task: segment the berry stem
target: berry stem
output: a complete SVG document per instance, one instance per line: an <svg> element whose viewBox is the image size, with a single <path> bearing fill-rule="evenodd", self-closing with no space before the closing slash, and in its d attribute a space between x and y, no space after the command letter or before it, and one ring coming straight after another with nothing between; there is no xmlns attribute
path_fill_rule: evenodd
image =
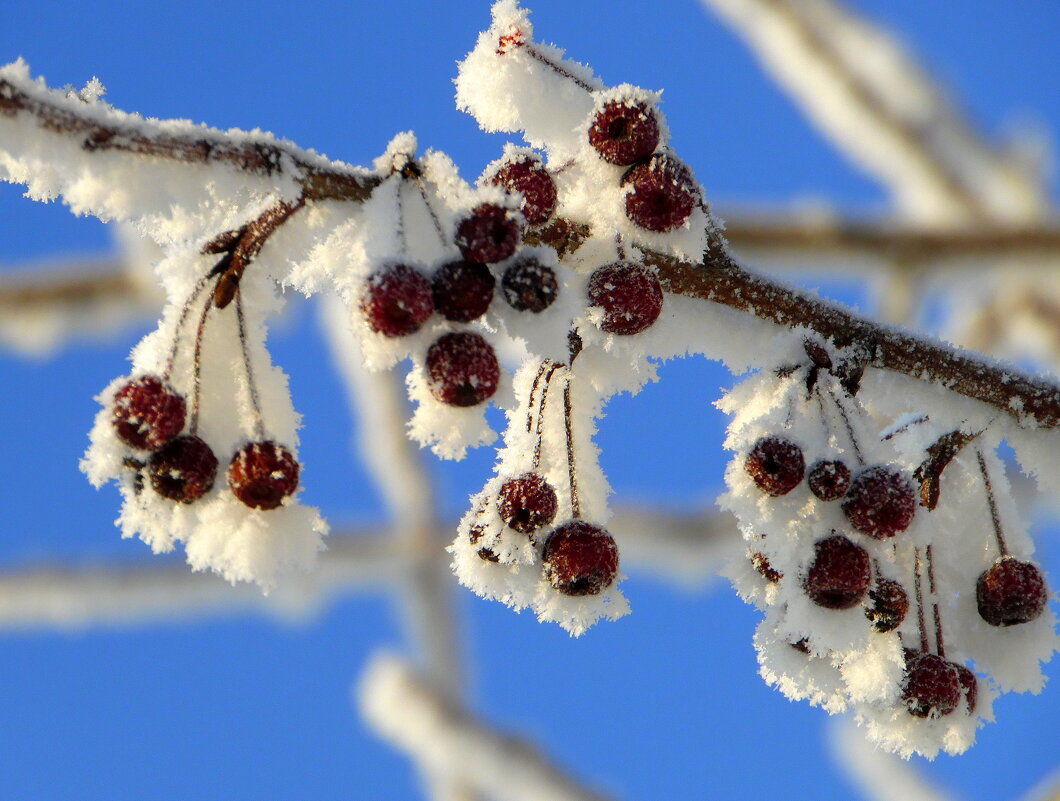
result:
<svg viewBox="0 0 1060 801"><path fill-rule="evenodd" d="M914 426L928 422L931 418L926 414L920 414L896 429L891 430L883 438L884 442L896 436L904 433Z"/></svg>
<svg viewBox="0 0 1060 801"><path fill-rule="evenodd" d="M537 60L551 69L555 72L571 81L584 90L591 93L595 91L593 87L583 80L579 78L565 68L553 61L530 44L523 44L522 47L528 55Z"/></svg>
<svg viewBox="0 0 1060 801"><path fill-rule="evenodd" d="M857 439L849 416L830 384L827 387L828 393L837 409L845 427L859 465L863 466L865 462L862 451Z"/></svg>
<svg viewBox="0 0 1060 801"><path fill-rule="evenodd" d="M926 653L930 650L926 628L921 581L921 559L919 546L914 549L914 587L917 610L917 614L921 653Z"/></svg>
<svg viewBox="0 0 1060 801"><path fill-rule="evenodd" d="M571 497L572 517L576 520L581 518L581 513L576 478L575 455L574 450L571 393L571 378L569 368L564 388L564 415L569 481Z"/></svg>
<svg viewBox="0 0 1060 801"><path fill-rule="evenodd" d="M417 170L413 175L425 207L429 215L438 238L443 253L448 250L450 243L446 237L439 218L429 198L424 181L421 174Z"/></svg>
<svg viewBox="0 0 1060 801"><path fill-rule="evenodd" d="M1004 557L1009 555L998 510L991 480L985 458L981 449L977 449L976 453L983 480L1000 557Z"/></svg>
<svg viewBox="0 0 1060 801"><path fill-rule="evenodd" d="M529 396L526 424L526 429L527 433L531 432L533 428L534 398L541 380L552 360L545 359L540 364L532 384Z"/></svg>
<svg viewBox="0 0 1060 801"><path fill-rule="evenodd" d="M936 650L937 655L941 657L945 657L945 650L940 612L937 600L937 594L935 578L933 566L933 546L928 544L926 551L929 585L929 590L932 596L933 617L935 630Z"/></svg>
<svg viewBox="0 0 1060 801"><path fill-rule="evenodd" d="M396 227L398 242L402 259L407 258L407 240L404 223L402 192L404 181L399 180L396 187L395 196L395 209Z"/></svg>
<svg viewBox="0 0 1060 801"><path fill-rule="evenodd" d="M204 305L197 327L196 331L193 355L193 389L189 427L189 431L192 436L197 436L200 406L201 384L201 357L203 340L208 314L214 302L214 294L210 293Z"/></svg>
<svg viewBox="0 0 1060 801"><path fill-rule="evenodd" d="M540 465L543 436L542 432L544 411L546 406L548 393L553 374L559 369L560 365L549 360L550 366L547 374L544 378L544 384L539 405L537 417L536 434L532 469L536 472Z"/></svg>
<svg viewBox="0 0 1060 801"><path fill-rule="evenodd" d="M255 440L262 441L266 439L259 393L254 377L246 332L246 327L243 307L241 290L237 289L235 298L238 332L246 375L253 414L253 424Z"/></svg>
<svg viewBox="0 0 1060 801"><path fill-rule="evenodd" d="M183 305L175 328L173 342L170 348L162 378L163 382L168 383L174 366L177 354L181 332L190 313L191 308L211 277L216 273L212 270L199 279Z"/></svg>

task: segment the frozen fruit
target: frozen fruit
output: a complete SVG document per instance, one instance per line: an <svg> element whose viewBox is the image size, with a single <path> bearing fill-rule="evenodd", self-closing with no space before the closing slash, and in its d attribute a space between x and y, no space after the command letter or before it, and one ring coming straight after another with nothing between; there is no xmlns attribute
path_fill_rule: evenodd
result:
<svg viewBox="0 0 1060 801"><path fill-rule="evenodd" d="M902 698L911 714L916 717L939 717L952 713L958 706L964 693L957 667L943 657L929 653L919 653L907 660L906 672Z"/></svg>
<svg viewBox="0 0 1060 801"><path fill-rule="evenodd" d="M540 161L526 157L504 164L490 179L491 184L504 186L509 191L521 193L523 198L521 209L528 225L536 225L544 222L554 213L557 202L557 189L552 177Z"/></svg>
<svg viewBox="0 0 1060 801"><path fill-rule="evenodd" d="M186 412L185 399L160 378L148 375L133 379L123 385L115 394L112 421L118 437L132 447L144 450L156 450L175 438L184 427Z"/></svg>
<svg viewBox="0 0 1060 801"><path fill-rule="evenodd" d="M370 328L375 332L388 337L399 337L415 333L431 315L434 309L431 285L417 269L405 264L398 264L376 272L368 278L361 304L361 309Z"/></svg>
<svg viewBox="0 0 1060 801"><path fill-rule="evenodd" d="M487 266L481 263L459 260L444 264L436 273L432 281L432 291L434 307L445 319L456 322L468 322L477 318L486 312L493 298L496 280Z"/></svg>
<svg viewBox="0 0 1060 801"><path fill-rule="evenodd" d="M596 114L588 130L588 141L604 161L621 166L628 166L649 157L658 146L660 138L659 125L654 108L646 103L614 101L605 104Z"/></svg>
<svg viewBox="0 0 1060 801"><path fill-rule="evenodd" d="M152 455L146 467L151 485L155 492L169 499L185 503L191 503L209 492L213 485L218 465L218 461L211 448L199 437L192 435L183 435L177 437Z"/></svg>
<svg viewBox="0 0 1060 801"><path fill-rule="evenodd" d="M625 208L627 216L637 226L654 232L665 233L680 227L687 221L699 199L699 191L688 168L673 157L658 153L647 161L630 168L621 179L621 185L629 188L625 197Z"/></svg>
<svg viewBox="0 0 1060 801"><path fill-rule="evenodd" d="M896 629L904 620L909 608L908 596L901 584L893 580L880 578L869 592L869 603L866 607L865 614L876 631L883 633Z"/></svg>
<svg viewBox="0 0 1060 801"><path fill-rule="evenodd" d="M877 465L863 470L854 477L842 506L844 512L851 525L858 531L878 539L892 537L908 528L913 519L916 507L916 497L913 485L907 477L898 471L883 465Z"/></svg>
<svg viewBox="0 0 1060 801"><path fill-rule="evenodd" d="M465 259L482 263L495 263L503 260L514 254L519 243L521 233L519 224L505 208L492 204L481 204L457 225L456 244Z"/></svg>
<svg viewBox="0 0 1060 801"><path fill-rule="evenodd" d="M557 511L558 499L555 490L542 476L536 473L528 473L503 483L498 498L498 506L501 518L505 520L509 527L523 534L529 534L552 522Z"/></svg>
<svg viewBox="0 0 1060 801"><path fill-rule="evenodd" d="M815 496L824 501L833 501L842 498L847 492L850 482L851 474L849 469L842 461L834 460L821 460L811 466L807 478L808 486Z"/></svg>
<svg viewBox="0 0 1060 801"><path fill-rule="evenodd" d="M543 559L546 579L561 593L572 596L582 596L599 594L613 582L618 570L618 550L615 541L604 529L576 519L561 526L551 533L544 546Z"/></svg>
<svg viewBox="0 0 1060 801"><path fill-rule="evenodd" d="M541 264L535 259L523 259L508 267L502 277L502 292L508 304L518 311L528 311L538 314L548 308L557 297L559 286L554 270L547 266Z"/></svg>
<svg viewBox="0 0 1060 801"><path fill-rule="evenodd" d="M834 610L848 609L858 604L867 593L872 578L870 558L865 549L840 534L816 542L814 559L804 579L803 586L807 594L817 605Z"/></svg>
<svg viewBox="0 0 1060 801"><path fill-rule="evenodd" d="M443 335L428 349L426 364L429 390L436 399L445 404L461 407L473 406L486 400L496 392L500 376L500 368L492 346L480 335L470 332L457 332Z"/></svg>
<svg viewBox="0 0 1060 801"><path fill-rule="evenodd" d="M650 327L658 318L662 309L663 295L660 283L654 271L638 263L627 261L620 261L599 268L591 275L588 284L588 300L591 305L602 307L604 314L601 327L605 332L623 335L636 334Z"/></svg>
<svg viewBox="0 0 1060 801"><path fill-rule="evenodd" d="M271 441L250 443L239 450L231 460L227 473L228 483L236 497L246 505L255 509L270 510L279 507L285 498L293 494L298 486L300 469L299 464L291 452Z"/></svg>
<svg viewBox="0 0 1060 801"><path fill-rule="evenodd" d="M758 438L745 460L745 469L757 486L768 495L775 497L782 496L790 492L802 481L805 471L805 464L802 451L796 444L785 438L773 435Z"/></svg>
<svg viewBox="0 0 1060 801"><path fill-rule="evenodd" d="M979 576L976 587L976 596L979 614L987 622L995 626L1003 627L1021 624L1034 620L1043 612L1049 597L1043 575L1035 565L1009 556L1001 558Z"/></svg>

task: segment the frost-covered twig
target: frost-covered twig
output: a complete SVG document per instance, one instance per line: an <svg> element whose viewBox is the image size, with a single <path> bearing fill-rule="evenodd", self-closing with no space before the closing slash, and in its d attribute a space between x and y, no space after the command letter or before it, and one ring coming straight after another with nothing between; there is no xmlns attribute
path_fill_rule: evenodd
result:
<svg viewBox="0 0 1060 801"><path fill-rule="evenodd" d="M357 689L357 699L362 715L378 734L408 753L426 770L458 777L485 794L500 801L603 801L604 797L582 786L552 763L534 746L522 740L497 732L471 716L421 679L406 664L394 657L378 656L366 667Z"/></svg>

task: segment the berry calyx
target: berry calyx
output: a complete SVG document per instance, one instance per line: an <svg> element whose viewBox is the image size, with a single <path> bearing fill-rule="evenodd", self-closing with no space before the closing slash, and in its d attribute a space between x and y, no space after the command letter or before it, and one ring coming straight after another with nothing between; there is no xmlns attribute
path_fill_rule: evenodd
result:
<svg viewBox="0 0 1060 801"><path fill-rule="evenodd" d="M460 260L444 264L437 272L432 281L432 293L434 307L445 319L456 322L469 322L479 317L486 312L493 298L496 280L487 266L481 263Z"/></svg>
<svg viewBox="0 0 1060 801"><path fill-rule="evenodd" d="M430 282L418 271L409 265L399 264L376 272L368 278L361 304L361 309L370 328L375 332L391 338L409 335L419 330L433 312L434 306Z"/></svg>
<svg viewBox="0 0 1060 801"><path fill-rule="evenodd" d="M657 320L662 311L663 297L661 285L655 272L643 265L628 261L620 261L599 268L590 276L587 292L590 305L602 307L605 315L600 325L605 332L621 335L632 335L647 329Z"/></svg>
<svg viewBox="0 0 1060 801"><path fill-rule="evenodd" d="M802 450L794 443L782 437L776 436L765 436L757 440L745 459L745 469L757 486L768 495L775 497L783 496L791 491L802 481L805 471L805 464Z"/></svg>
<svg viewBox="0 0 1060 801"><path fill-rule="evenodd" d="M510 306L518 311L529 311L533 313L540 313L550 306L558 295L559 285L553 268L540 264L536 259L525 259L509 266L502 276L502 291L505 299Z"/></svg>
<svg viewBox="0 0 1060 801"><path fill-rule="evenodd" d="M496 391L500 377L500 368L493 348L482 336L471 332L457 332L444 335L429 347L426 359L426 366L429 390L436 399L448 405L466 407L477 405L492 396Z"/></svg>
<svg viewBox="0 0 1060 801"><path fill-rule="evenodd" d="M772 584L777 584L783 577L783 573L773 568L767 556L760 552L753 552L749 555L753 567L760 575Z"/></svg>
<svg viewBox="0 0 1060 801"><path fill-rule="evenodd" d="M958 707L964 693L957 666L940 656L929 653L919 653L907 659L906 672L902 698L912 716L923 718L930 717L935 718L950 714Z"/></svg>
<svg viewBox="0 0 1060 801"><path fill-rule="evenodd" d="M115 394L112 420L117 437L132 447L143 450L156 450L175 438L183 430L186 414L185 399L159 377L148 375L133 379L123 385Z"/></svg>
<svg viewBox="0 0 1060 801"><path fill-rule="evenodd" d="M503 165L490 179L490 183L504 187L510 192L520 192L523 198L521 209L528 225L537 225L548 220L555 211L557 203L557 190L554 180L545 167L538 160L526 157Z"/></svg>
<svg viewBox="0 0 1060 801"><path fill-rule="evenodd" d="M639 227L659 233L669 232L681 226L687 221L699 199L699 191L689 169L678 160L665 154L657 154L647 161L632 167L622 176L621 185L629 187L625 200L625 210L628 218Z"/></svg>
<svg viewBox="0 0 1060 801"><path fill-rule="evenodd" d="M455 242L465 259L482 263L495 263L503 260L514 254L519 243L520 235L520 226L507 210L499 206L487 203L478 206L458 224Z"/></svg>
<svg viewBox="0 0 1060 801"><path fill-rule="evenodd" d="M916 495L911 481L901 473L882 464L865 469L857 474L852 481L842 508L851 525L860 532L878 539L892 537L908 528L914 517L916 506Z"/></svg>
<svg viewBox="0 0 1060 801"><path fill-rule="evenodd" d="M869 592L870 603L866 606L865 613L867 618L877 632L884 633L892 631L900 626L904 620L909 608L908 596L901 584L893 580L880 578Z"/></svg>
<svg viewBox="0 0 1060 801"><path fill-rule="evenodd" d="M188 503L196 501L212 489L218 465L218 461L211 448L199 437L192 435L183 435L177 437L152 455L147 465L147 471L153 491L173 501Z"/></svg>
<svg viewBox="0 0 1060 801"><path fill-rule="evenodd" d="M248 507L266 510L278 508L285 498L293 494L298 487L300 470L299 463L290 451L272 441L264 441L247 444L233 456L227 471L227 480L234 495Z"/></svg>
<svg viewBox="0 0 1060 801"><path fill-rule="evenodd" d="M807 478L808 486L815 496L824 501L833 501L841 498L848 492L851 476L849 468L841 461L835 460L821 460L811 466Z"/></svg>
<svg viewBox="0 0 1060 801"><path fill-rule="evenodd" d="M604 529L576 519L552 531L544 546L543 559L546 578L555 589L568 596L582 596L599 594L613 582L618 570L618 550L615 541Z"/></svg>
<svg viewBox="0 0 1060 801"><path fill-rule="evenodd" d="M588 131L588 141L603 160L619 166L629 166L650 156L659 145L660 132L655 110L651 105L641 102L613 101L608 103L595 115Z"/></svg>
<svg viewBox="0 0 1060 801"><path fill-rule="evenodd" d="M538 473L527 473L503 483L498 498L498 506L501 518L515 531L525 534L531 534L554 519L558 506L558 499L554 488Z"/></svg>
<svg viewBox="0 0 1060 801"><path fill-rule="evenodd" d="M837 610L848 609L858 604L867 593L872 578L870 558L866 550L844 536L837 534L816 542L814 559L803 582L804 589L813 602L822 607Z"/></svg>
<svg viewBox="0 0 1060 801"><path fill-rule="evenodd" d="M976 586L976 597L979 614L989 624L1000 627L1017 625L1034 620L1044 611L1048 598L1048 593L1042 572L1033 564L1008 556L1001 558L979 576Z"/></svg>

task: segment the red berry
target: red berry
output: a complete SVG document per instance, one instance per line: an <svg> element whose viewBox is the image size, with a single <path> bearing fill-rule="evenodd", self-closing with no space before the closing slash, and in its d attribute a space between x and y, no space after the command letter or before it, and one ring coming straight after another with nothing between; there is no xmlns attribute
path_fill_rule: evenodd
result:
<svg viewBox="0 0 1060 801"><path fill-rule="evenodd" d="M871 571L870 558L865 549L843 536L837 534L815 543L815 556L802 585L808 595L818 606L838 610L851 608L859 603L865 595L871 582Z"/></svg>
<svg viewBox="0 0 1060 801"><path fill-rule="evenodd" d="M502 275L502 290L505 298L509 305L518 311L527 311L539 313L549 307L558 295L558 282L553 268L540 264L536 259L525 259L509 266Z"/></svg>
<svg viewBox="0 0 1060 801"><path fill-rule="evenodd" d="M509 527L523 534L529 534L552 522L557 511L558 499L555 490L543 477L535 473L528 473L505 482L501 488L498 499L498 505L501 518L505 520Z"/></svg>
<svg viewBox="0 0 1060 801"><path fill-rule="evenodd" d="M147 468L152 488L159 494L169 499L185 503L191 503L209 492L213 485L218 465L218 460L209 446L199 437L192 435L183 435L177 437L150 457Z"/></svg>
<svg viewBox="0 0 1060 801"><path fill-rule="evenodd" d="M600 327L606 332L622 335L632 335L647 329L658 319L662 309L663 294L656 272L636 262L620 261L598 268L590 277L588 284L588 299L591 305L603 307L604 317Z"/></svg>
<svg viewBox="0 0 1060 801"><path fill-rule="evenodd" d="M802 481L805 471L804 457L800 448L792 442L779 436L766 436L757 440L745 459L745 469L758 487L767 494L774 497L782 496L790 492Z"/></svg>
<svg viewBox="0 0 1060 801"><path fill-rule="evenodd" d="M520 226L507 210L499 206L491 204L481 204L472 211L470 215L462 220L457 226L456 243L465 259L482 263L495 263L503 260L514 254L519 243L520 235Z"/></svg>
<svg viewBox="0 0 1060 801"><path fill-rule="evenodd" d="M774 584L778 583L783 577L783 573L772 567L769 560L766 555L760 552L752 552L750 556L753 568L769 582Z"/></svg>
<svg viewBox="0 0 1060 801"><path fill-rule="evenodd" d="M156 450L175 438L185 426L186 405L183 397L161 379L154 376L141 376L126 383L115 394L112 421L118 437L132 447L144 450Z"/></svg>
<svg viewBox="0 0 1060 801"><path fill-rule="evenodd" d="M415 333L432 314L434 307L430 282L417 270L405 264L399 264L379 271L370 276L361 302L361 308L371 329L387 337L399 337Z"/></svg>
<svg viewBox="0 0 1060 801"><path fill-rule="evenodd" d="M284 498L293 494L298 486L300 469L299 464L291 452L271 441L249 443L238 451L231 460L227 474L228 483L235 496L247 506L263 510L271 510L280 506Z"/></svg>
<svg viewBox="0 0 1060 801"><path fill-rule="evenodd" d="M649 157L658 146L660 137L658 121L653 107L646 103L632 103L628 101L612 101L604 105L594 118L588 131L589 142L604 161L621 166L628 166Z"/></svg>
<svg viewBox="0 0 1060 801"><path fill-rule="evenodd" d="M957 670L960 684L967 703L967 711L969 714L974 713L977 703L977 680L973 672L965 666L956 663L952 663Z"/></svg>
<svg viewBox="0 0 1060 801"><path fill-rule="evenodd" d="M435 275L432 282L433 303L435 308L445 319L456 322L468 322L477 318L486 312L493 298L496 281L486 264L460 260L444 264Z"/></svg>
<svg viewBox="0 0 1060 801"><path fill-rule="evenodd" d="M900 626L904 620L909 608L908 596L901 584L892 580L880 578L869 592L870 605L866 607L865 614L877 632L884 633L892 631Z"/></svg>
<svg viewBox="0 0 1060 801"><path fill-rule="evenodd" d="M699 191L691 174L686 166L674 158L664 154L657 154L647 161L630 168L621 179L621 185L630 187L625 197L625 208L627 216L632 222L642 228L661 233L671 231L683 225L689 217L699 199Z"/></svg>
<svg viewBox="0 0 1060 801"><path fill-rule="evenodd" d="M546 577L553 587L563 594L574 596L595 595L607 588L613 582L618 570L618 550L615 541L604 529L579 520L575 520L557 528L549 537L544 547L543 558Z"/></svg>
<svg viewBox="0 0 1060 801"><path fill-rule="evenodd" d="M912 521L916 507L916 497L912 483L901 473L881 464L861 471L852 481L842 508L853 527L863 533L878 539L892 537L908 528Z"/></svg>
<svg viewBox="0 0 1060 801"><path fill-rule="evenodd" d="M808 486L815 496L824 501L833 501L843 497L847 492L850 482L851 474L849 468L841 461L818 461L811 467L807 478Z"/></svg>
<svg viewBox="0 0 1060 801"><path fill-rule="evenodd" d="M920 653L907 660L905 681L903 687L903 698L911 715L922 718L929 717L936 718L952 713L958 706L964 694L959 673L956 666L942 657L928 653Z"/></svg>
<svg viewBox="0 0 1060 801"><path fill-rule="evenodd" d="M481 335L469 332L457 332L443 335L429 348L426 359L429 389L435 398L445 404L461 407L473 406L486 400L496 392L500 376L500 367L493 349Z"/></svg>
<svg viewBox="0 0 1060 801"><path fill-rule="evenodd" d="M1048 591L1041 571L1033 564L1007 556L1001 558L979 576L976 588L977 603L980 616L991 625L1002 627L1021 624L1034 620L1044 611L1048 598Z"/></svg>
<svg viewBox="0 0 1060 801"><path fill-rule="evenodd" d="M536 159L523 158L506 164L490 179L491 184L504 186L508 191L521 193L523 197L521 208L528 225L536 225L544 222L554 213L557 203L557 190L554 180L545 167Z"/></svg>

